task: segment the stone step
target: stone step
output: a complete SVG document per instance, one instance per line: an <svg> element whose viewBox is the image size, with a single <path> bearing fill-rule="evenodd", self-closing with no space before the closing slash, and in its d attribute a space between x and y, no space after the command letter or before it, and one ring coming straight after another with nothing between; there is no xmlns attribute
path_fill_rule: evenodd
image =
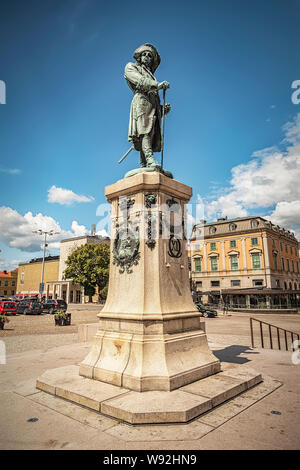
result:
<svg viewBox="0 0 300 470"><path fill-rule="evenodd" d="M132 424L185 423L201 415L253 387L262 381L262 375L247 367L234 367L197 381L173 391L157 391L137 392L95 380L79 376L79 366L68 366L46 371L37 381L36 385L38 389L88 408L106 415Z"/></svg>

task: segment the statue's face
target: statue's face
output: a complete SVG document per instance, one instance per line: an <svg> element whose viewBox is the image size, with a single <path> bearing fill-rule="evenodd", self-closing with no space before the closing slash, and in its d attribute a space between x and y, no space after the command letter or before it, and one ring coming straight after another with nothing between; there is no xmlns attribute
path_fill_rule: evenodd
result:
<svg viewBox="0 0 300 470"><path fill-rule="evenodd" d="M151 65L153 61L153 55L151 51L146 50L142 52L141 57L141 63L148 67L151 66Z"/></svg>

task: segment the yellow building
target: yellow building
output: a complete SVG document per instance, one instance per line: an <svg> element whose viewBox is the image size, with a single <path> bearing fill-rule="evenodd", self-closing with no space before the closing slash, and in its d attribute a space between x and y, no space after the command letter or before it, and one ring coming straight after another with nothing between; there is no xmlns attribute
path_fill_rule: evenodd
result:
<svg viewBox="0 0 300 470"><path fill-rule="evenodd" d="M268 306L296 307L300 301L300 264L298 242L292 233L260 217L244 217L230 220L223 218L211 223L204 222L194 226L191 235L191 278L193 289L202 295L202 301L216 303L227 300L231 305L245 305L251 307L260 303Z"/></svg>
<svg viewBox="0 0 300 470"><path fill-rule="evenodd" d="M0 272L0 296L13 296L16 294L18 269L16 269L16 270L9 272L5 270L5 271Z"/></svg>
<svg viewBox="0 0 300 470"><path fill-rule="evenodd" d="M43 258L35 258L28 262L19 264L17 283L17 294L25 296L35 295L39 294L40 285L41 281L42 267ZM53 286L54 282L58 280L59 266L59 256L49 256L45 257L44 270L44 284L50 283L49 296L52 297L53 291Z"/></svg>
<svg viewBox="0 0 300 470"><path fill-rule="evenodd" d="M43 293L43 297L64 299L68 303L81 303L88 302L88 296L84 296L84 288L78 284L74 284L71 280L64 280L63 275L66 265L66 261L69 255L77 248L85 244L90 244L109 243L110 239L95 235L87 235L63 240L60 242L60 256L49 256L45 258L43 281L44 286ZM28 262L19 264L17 287L17 294L24 296L35 296L39 294L42 274L42 258L35 258ZM98 302L98 296L97 291L93 298L93 302Z"/></svg>

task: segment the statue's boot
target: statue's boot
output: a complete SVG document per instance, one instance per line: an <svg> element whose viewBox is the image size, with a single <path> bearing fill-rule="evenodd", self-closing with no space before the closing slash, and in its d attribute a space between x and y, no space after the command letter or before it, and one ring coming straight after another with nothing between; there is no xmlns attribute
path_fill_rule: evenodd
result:
<svg viewBox="0 0 300 470"><path fill-rule="evenodd" d="M146 159L148 169L149 168L154 168L152 169L159 168L160 168L160 166L156 160L154 159L153 154L151 149L146 149L148 150L144 150L145 157Z"/></svg>
<svg viewBox="0 0 300 470"><path fill-rule="evenodd" d="M140 151L140 166L143 168L147 166L147 162L144 154L143 151Z"/></svg>

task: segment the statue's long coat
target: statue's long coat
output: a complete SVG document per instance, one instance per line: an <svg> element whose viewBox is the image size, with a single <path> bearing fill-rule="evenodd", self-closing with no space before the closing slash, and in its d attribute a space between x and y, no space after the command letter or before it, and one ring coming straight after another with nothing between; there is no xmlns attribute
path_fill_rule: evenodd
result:
<svg viewBox="0 0 300 470"><path fill-rule="evenodd" d="M160 128L161 120L161 109L160 100L158 92L158 83L153 74L145 67L136 63L129 62L125 68L125 78L134 95L131 105L129 123L128 140L132 142L136 150L141 150L141 135L152 133L152 151L157 152L161 152L161 132Z"/></svg>

